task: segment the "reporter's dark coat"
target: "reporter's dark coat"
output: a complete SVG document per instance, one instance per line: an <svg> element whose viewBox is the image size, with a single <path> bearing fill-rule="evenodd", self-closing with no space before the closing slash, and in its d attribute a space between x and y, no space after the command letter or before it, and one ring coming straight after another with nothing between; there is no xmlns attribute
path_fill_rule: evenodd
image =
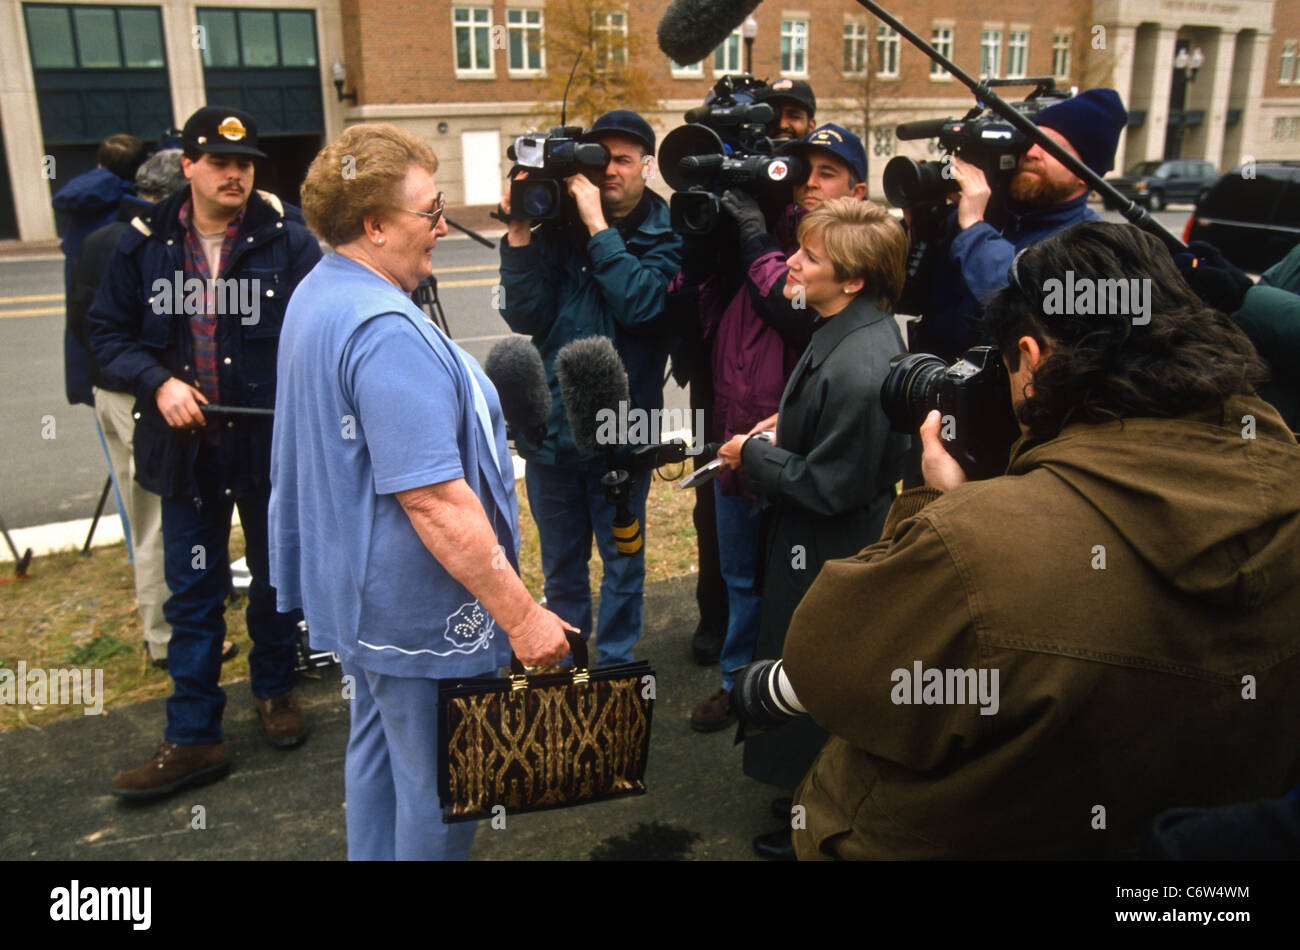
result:
<svg viewBox="0 0 1300 950"><path fill-rule="evenodd" d="M746 443L742 455L745 482L765 509L766 550L762 580L763 602L755 658L780 658L788 622L826 560L850 556L879 539L892 500L909 438L892 432L879 400L891 358L905 349L895 320L859 296L847 309L816 324L809 346L795 366L781 398L776 445L753 439ZM828 735L808 717L767 733L746 738L745 773L759 780L792 790L804 776Z"/></svg>

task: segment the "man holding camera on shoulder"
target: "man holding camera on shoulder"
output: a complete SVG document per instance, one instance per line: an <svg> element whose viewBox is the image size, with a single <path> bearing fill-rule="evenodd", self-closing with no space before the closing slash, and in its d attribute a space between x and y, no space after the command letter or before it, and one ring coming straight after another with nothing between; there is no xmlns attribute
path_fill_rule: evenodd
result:
<svg viewBox="0 0 1300 950"><path fill-rule="evenodd" d="M1016 174L1011 181L1004 222L998 228L984 220L992 192L982 169L953 155L951 173L960 187L955 208L945 225L946 252L935 267L929 303L919 323L912 324L909 342L913 351L931 352L950 362L980 340L974 324L979 304L991 293L1006 286L1007 269L1015 252L1073 224L1100 219L1087 205L1088 186L1037 144L1020 156ZM1128 115L1115 89L1094 88L1043 109L1034 118L1035 125L1100 176L1114 168L1114 155Z"/></svg>
<svg viewBox="0 0 1300 950"><path fill-rule="evenodd" d="M1158 238L1129 226L1089 221L1017 253L1009 269L1009 284L986 301L981 325L1000 351L1019 430L1004 476L971 482L944 444L939 411L930 411L921 430L925 484L896 498L879 541L850 558L827 562L793 616L781 660L756 663L737 676L736 704L748 726L773 727L805 711L832 734L795 796L807 822L793 833L800 859L1132 858L1156 815L1175 806L1212 807L1282 795L1300 780L1300 635L1293 619L1300 614L1300 448L1277 412L1255 393L1267 370L1243 332L1193 294ZM1146 282L1150 305L1136 318L1124 306L1100 313L1059 306L1060 284L1069 270L1076 287L1112 287L1118 278ZM986 420L956 418L960 432Z"/></svg>
<svg viewBox="0 0 1300 950"><path fill-rule="evenodd" d="M542 356L553 401L544 441L535 444L516 432L516 447L527 462L526 485L531 511L538 526L548 608L589 636L593 628L588 564L593 533L604 565L597 631L601 666L629 662L642 630L644 554L619 555L612 530L612 515L600 478L608 466L579 454L567 420L555 368L556 354L568 342L592 336L610 337L627 371L632 409L660 411L669 340L663 316L668 284L681 265L681 239L670 229L668 203L645 186L654 162L655 136L649 124L633 111L615 110L600 116L583 138L606 146L609 162L592 178L577 173L564 179L571 208L560 220L537 225L533 220L512 218L501 249L502 315L513 331L530 335ZM629 506L643 524L650 472L632 476ZM502 200L502 212L511 213L509 192Z"/></svg>
<svg viewBox="0 0 1300 950"><path fill-rule="evenodd" d="M794 187L794 201L769 222L756 198L739 189L728 190L719 202L735 223L740 249L729 265L719 265L706 253L693 253L689 244L683 262L682 290L698 289L698 316L711 359L713 419L713 438L723 442L759 427L774 428L777 409L789 375L809 342L812 328L805 300L787 300L782 293L788 271L787 258L797 250L796 230L802 216L826 200L843 197L865 198L866 154L859 137L843 127L826 123L790 150L809 167L804 181ZM728 672L752 659L758 635L761 596L758 583L761 521L738 473L726 469L714 480L716 529L722 574L728 590L728 623L720 657L722 687L699 704L691 716L691 728L703 732L719 731L735 720L730 701L731 679ZM706 269L711 266L721 267L715 274Z"/></svg>

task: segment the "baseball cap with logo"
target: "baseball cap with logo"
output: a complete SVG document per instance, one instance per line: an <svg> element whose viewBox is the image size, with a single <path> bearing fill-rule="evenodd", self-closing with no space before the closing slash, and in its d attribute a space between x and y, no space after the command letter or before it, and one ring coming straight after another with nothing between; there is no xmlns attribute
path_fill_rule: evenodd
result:
<svg viewBox="0 0 1300 950"><path fill-rule="evenodd" d="M787 100L796 104L805 109L810 117L816 114L816 100L812 89L807 81L784 78L780 78L769 83L767 88L759 91L755 98L761 102L769 102Z"/></svg>
<svg viewBox="0 0 1300 950"><path fill-rule="evenodd" d="M255 120L246 112L223 106L206 106L193 113L186 122L182 131L182 147L212 154L232 154L247 155L266 158L266 154L257 148L257 129Z"/></svg>
<svg viewBox="0 0 1300 950"><path fill-rule="evenodd" d="M788 151L800 153L813 148L829 151L846 164L856 173L858 181L865 181L867 161L864 147L861 140L856 134L841 126L831 123L827 123L813 130L808 136L789 147Z"/></svg>

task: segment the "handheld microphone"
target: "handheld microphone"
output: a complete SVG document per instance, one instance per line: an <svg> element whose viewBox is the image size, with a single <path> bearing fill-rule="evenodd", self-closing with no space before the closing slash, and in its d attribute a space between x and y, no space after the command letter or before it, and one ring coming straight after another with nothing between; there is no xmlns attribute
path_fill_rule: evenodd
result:
<svg viewBox="0 0 1300 950"><path fill-rule="evenodd" d="M691 65L704 59L732 33L759 4L762 0L674 0L660 20L657 31L658 43L661 50L678 64Z"/></svg>
<svg viewBox="0 0 1300 950"><path fill-rule="evenodd" d="M619 555L634 556L642 550L643 542L639 521L629 508L630 488L628 471L615 468L614 445L601 445L599 419L603 412L618 415L620 405L627 406L630 401L628 377L622 361L609 338L597 336L569 342L556 355L555 368L563 403L576 448L584 456L605 456L607 471L601 478L607 503L614 507L613 533Z"/></svg>
<svg viewBox="0 0 1300 950"><path fill-rule="evenodd" d="M503 414L510 429L535 445L543 442L547 433L547 421L551 410L552 400L541 355L533 344L524 336L511 336L500 341L492 347L484 364L484 371L498 392Z"/></svg>

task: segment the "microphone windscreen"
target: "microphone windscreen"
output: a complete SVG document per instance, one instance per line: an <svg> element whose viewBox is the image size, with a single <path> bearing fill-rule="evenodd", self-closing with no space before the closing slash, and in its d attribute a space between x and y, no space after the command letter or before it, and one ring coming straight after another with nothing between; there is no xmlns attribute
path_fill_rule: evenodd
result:
<svg viewBox="0 0 1300 950"><path fill-rule="evenodd" d="M602 446L597 439L600 410L611 410L617 418L621 404L627 405L630 399L627 372L609 337L595 336L569 342L557 353L555 367L561 395L577 450L584 456L601 456L612 446Z"/></svg>
<svg viewBox="0 0 1300 950"><path fill-rule="evenodd" d="M523 435L528 441L539 444L545 439L552 400L541 355L534 345L523 336L510 336L496 343L490 351L484 365L484 372L497 390L506 422L515 433Z"/></svg>
<svg viewBox="0 0 1300 950"><path fill-rule="evenodd" d="M709 56L745 19L759 4L762 0L674 0L659 22L657 33L660 50L681 66L691 66Z"/></svg>

